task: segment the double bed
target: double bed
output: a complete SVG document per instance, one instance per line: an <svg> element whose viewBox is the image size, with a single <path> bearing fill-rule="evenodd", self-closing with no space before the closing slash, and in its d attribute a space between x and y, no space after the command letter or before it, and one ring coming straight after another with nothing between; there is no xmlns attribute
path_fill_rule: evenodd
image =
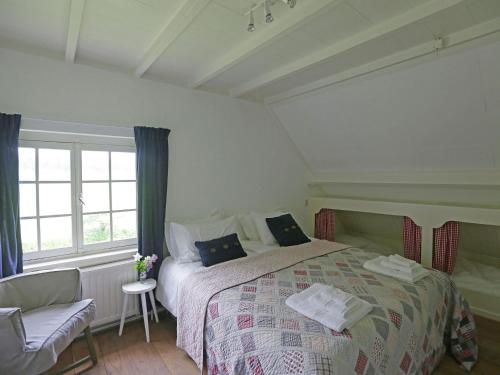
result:
<svg viewBox="0 0 500 375"><path fill-rule="evenodd" d="M179 263L167 258L162 265L158 282L157 298L177 319L178 346L186 351L200 368L205 364L210 374L411 374L433 372L448 347L462 367L470 369L477 359L474 322L467 303L455 287L449 276L437 271L413 285L365 270L362 266L363 262L379 255L368 248L362 249L336 243L318 241L296 246L278 248L251 241L241 241L249 256L205 268L199 262ZM285 301L287 297L306 288L316 282L333 285L369 302L374 306L373 311L350 329L337 332L303 316L286 306Z"/></svg>

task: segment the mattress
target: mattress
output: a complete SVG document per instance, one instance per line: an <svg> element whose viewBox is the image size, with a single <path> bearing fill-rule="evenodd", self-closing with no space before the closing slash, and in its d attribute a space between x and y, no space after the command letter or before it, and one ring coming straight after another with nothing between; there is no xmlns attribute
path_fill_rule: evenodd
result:
<svg viewBox="0 0 500 375"><path fill-rule="evenodd" d="M157 299L172 315L177 316L177 303L179 286L185 278L201 269L205 268L201 262L181 263L176 262L173 258L169 256L163 261L159 271L158 282L155 294ZM266 245L259 241L240 241L248 256L251 256L274 249L278 245Z"/></svg>

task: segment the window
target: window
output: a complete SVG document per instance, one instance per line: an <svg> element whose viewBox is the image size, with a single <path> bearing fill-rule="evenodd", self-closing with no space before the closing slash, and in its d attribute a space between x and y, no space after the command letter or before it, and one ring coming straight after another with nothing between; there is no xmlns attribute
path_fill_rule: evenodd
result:
<svg viewBox="0 0 500 375"><path fill-rule="evenodd" d="M79 199L82 209L82 242L84 246L94 245L111 242L116 243L136 237L136 195L135 154L131 152L90 150L81 149L81 195Z"/></svg>
<svg viewBox="0 0 500 375"><path fill-rule="evenodd" d="M136 194L135 151L131 146L97 145L74 143L31 141L22 141L19 150L19 163L21 234L24 254L27 260L88 251L119 249L136 245Z"/></svg>

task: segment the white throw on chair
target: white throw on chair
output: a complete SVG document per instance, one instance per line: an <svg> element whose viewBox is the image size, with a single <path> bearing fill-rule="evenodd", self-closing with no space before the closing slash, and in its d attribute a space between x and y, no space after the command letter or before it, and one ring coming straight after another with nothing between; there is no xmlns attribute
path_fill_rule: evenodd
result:
<svg viewBox="0 0 500 375"><path fill-rule="evenodd" d="M146 297L146 293L148 293L150 299L156 322L158 323L159 319L157 314L153 292L156 286L156 281L153 279L146 279L148 280L126 284L122 286L123 298L123 305L120 326L119 332L119 336L122 335L125 318L127 304L128 302L128 295L139 295L140 293L143 314L144 324L145 328L146 340L149 344L150 340L149 333L149 327L147 310Z"/></svg>

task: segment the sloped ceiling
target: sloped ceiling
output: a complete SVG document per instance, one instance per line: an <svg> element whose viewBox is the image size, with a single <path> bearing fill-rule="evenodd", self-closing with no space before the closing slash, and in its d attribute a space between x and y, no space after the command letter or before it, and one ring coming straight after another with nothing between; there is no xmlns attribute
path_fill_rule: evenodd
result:
<svg viewBox="0 0 500 375"><path fill-rule="evenodd" d="M436 56L429 56L406 66L340 84L273 105L273 109L314 172L415 171L458 170L482 169L491 170L500 168L500 37L492 36L486 42Z"/></svg>
<svg viewBox="0 0 500 375"><path fill-rule="evenodd" d="M352 76L352 68L366 69L365 65L374 62L393 65L396 53L406 51L405 56L432 53L434 39L441 38L445 47L492 32L500 30L500 0L299 0L292 10L284 0L271 0L274 22L265 24L262 6L255 11L255 32L246 31L249 20L247 13L252 4L262 4L263 0L0 0L0 46L65 59L68 63L87 64L125 72L130 75L262 102L272 102L309 89L309 85L331 80L340 74Z"/></svg>

